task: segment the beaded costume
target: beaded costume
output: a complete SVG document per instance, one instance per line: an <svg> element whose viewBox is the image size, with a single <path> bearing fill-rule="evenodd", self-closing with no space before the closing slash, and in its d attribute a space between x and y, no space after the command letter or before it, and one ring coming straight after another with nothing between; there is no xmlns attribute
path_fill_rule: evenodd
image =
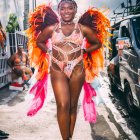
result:
<svg viewBox="0 0 140 140"><path fill-rule="evenodd" d="M74 30L72 32L69 36L65 36L62 31L61 27L61 23L59 23L58 28L58 32L55 30L53 33L51 41L52 39L52 48L62 55L61 58L62 56L61 60L58 60L58 58L56 58L52 55L51 57L53 62L57 64L61 70L63 72L64 72L67 77L70 78L71 75L74 68L79 62L83 60L83 55L81 49L82 44L83 40L83 37L79 27L78 28L78 24L75 24ZM61 48L64 46L67 45L70 49L68 52L66 49L66 51ZM81 52L80 56L76 57L78 58L74 58L75 56L74 54L79 51ZM73 58L71 59L69 59L70 54L71 55L73 55ZM60 47L56 44L58 44L62 47Z"/></svg>
<svg viewBox="0 0 140 140"><path fill-rule="evenodd" d="M109 34L107 30L110 26L109 20L98 10L94 8L89 9L82 15L77 23L75 23L75 28L70 36L65 36L62 31L61 26L61 22L59 22L59 19L55 13L50 6L43 5L36 8L34 12L29 18L30 28L26 31L29 39L28 46L30 61L32 67L38 67L38 73L36 78L38 79L37 83L31 88L30 93L34 95L32 105L27 115L31 116L35 115L42 106L46 97L47 87L46 85L49 72L50 62L49 64L51 58L51 64L54 69L53 64L58 67L61 71L65 73L68 78L70 78L72 72L75 66L80 62L84 63L85 74L86 76L86 80L84 84L84 91L85 89L84 96L83 105L85 120L92 122L96 122L96 111L94 103L92 99L93 96L96 96L96 93L89 83L93 81L94 77L98 75L100 69L102 69L104 65L103 46L107 46L107 38ZM85 45L85 49L89 47L88 42L83 37L79 27L79 24L87 26L97 33L97 36L102 44L103 44L101 48L93 52L86 54L82 55L82 43L86 44ZM52 51L51 56L47 53L43 52L42 50L38 48L36 44L36 40L40 32L46 27L53 24L56 24L56 27L53 33L51 40ZM78 52L81 54L77 57L68 57ZM59 57L53 55L53 51L58 51ZM66 43L70 49L65 51L65 47ZM45 42L49 45L49 40Z"/></svg>

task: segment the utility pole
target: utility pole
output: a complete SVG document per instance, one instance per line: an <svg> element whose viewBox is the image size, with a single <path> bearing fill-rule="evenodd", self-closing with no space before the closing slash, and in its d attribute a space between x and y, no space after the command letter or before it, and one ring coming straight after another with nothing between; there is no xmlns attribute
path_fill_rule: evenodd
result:
<svg viewBox="0 0 140 140"><path fill-rule="evenodd" d="M32 9L34 12L34 0L32 0Z"/></svg>
<svg viewBox="0 0 140 140"><path fill-rule="evenodd" d="M37 4L36 0L32 0L32 5L33 11L34 11L37 5Z"/></svg>
<svg viewBox="0 0 140 140"><path fill-rule="evenodd" d="M9 4L7 0L3 0L4 5L3 10L3 22L2 22L4 27L7 25L3 23L6 23L8 22L8 9L7 11L10 1Z"/></svg>
<svg viewBox="0 0 140 140"><path fill-rule="evenodd" d="M28 21L29 7L29 0L24 0L24 29L25 31L28 27Z"/></svg>
<svg viewBox="0 0 140 140"><path fill-rule="evenodd" d="M127 17L128 15L128 0L127 1Z"/></svg>
<svg viewBox="0 0 140 140"><path fill-rule="evenodd" d="M36 4L36 0L34 0L34 7L35 9L37 5Z"/></svg>

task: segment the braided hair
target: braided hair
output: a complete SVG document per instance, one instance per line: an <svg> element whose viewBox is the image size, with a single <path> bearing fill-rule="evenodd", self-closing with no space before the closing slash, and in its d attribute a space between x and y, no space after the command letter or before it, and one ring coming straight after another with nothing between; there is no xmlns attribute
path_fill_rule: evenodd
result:
<svg viewBox="0 0 140 140"><path fill-rule="evenodd" d="M77 3L73 0L61 0L58 5L58 10L60 8L62 3L65 2L69 2L73 4L75 9L77 9Z"/></svg>

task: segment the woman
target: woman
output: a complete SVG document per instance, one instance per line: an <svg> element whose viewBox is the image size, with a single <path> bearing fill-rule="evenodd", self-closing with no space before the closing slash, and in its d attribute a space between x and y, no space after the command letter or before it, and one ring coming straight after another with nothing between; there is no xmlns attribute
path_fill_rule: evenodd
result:
<svg viewBox="0 0 140 140"><path fill-rule="evenodd" d="M57 116L60 129L62 137L64 140L68 140L71 136L72 137L76 119L77 111L77 105L79 96L85 79L85 74L83 68L83 61L82 56L83 58L81 47L83 40L84 36L90 44L90 48L85 50L86 52L90 52L95 50L101 47L101 43L97 37L95 32L92 31L89 27L74 23L74 21L73 20L77 11L77 6L75 2L73 1L61 1L58 7L59 13L61 17L61 22L58 24L53 25L45 28L42 33L38 36L37 43L38 47L44 51L47 52L46 43L46 39L47 41L50 37L52 40L52 63L50 68L51 80L56 100L57 106Z"/></svg>
<svg viewBox="0 0 140 140"><path fill-rule="evenodd" d="M73 0L61 0L58 5L58 9L60 17L60 20L58 20L57 16L53 13L49 7L38 8L35 13L34 12L31 19L30 17L30 22L33 26L27 31L29 38L31 33L33 33L32 40L30 39L29 44L30 48L35 45L38 47L32 47L31 52L29 50L30 57L36 61L39 65L39 72L44 70L45 65L49 65L47 61L46 63L46 59L42 59L47 55L45 54L51 51L46 46L46 40L51 39L52 47L50 73L51 77L51 81L54 92L55 97L57 106L57 117L60 130L63 140L67 140L72 138L73 133L75 125L77 113L77 106L80 93L85 80L85 73L83 57L83 53L89 54L86 59L88 60L92 57L91 53L97 50L102 47L102 42L99 38L94 30L89 27L84 25L85 21L83 20L85 16L90 17L90 15L86 15L87 13L78 21L80 22L75 24L74 19L77 12L77 3ZM39 88L45 80L41 80L42 75L38 76L39 81L31 90L32 93L36 87L36 91L39 91ZM37 60L33 52L38 52L39 50L38 48L45 53L38 53L41 57ZM85 38L88 43L88 48L86 49L82 48L82 44L84 39ZM33 115L39 110L37 109L32 109L28 113L29 117ZM39 98L44 101L45 96L42 88L42 93ZM44 10L49 11L44 14L39 12ZM42 21L46 20L40 28L40 24ZM43 103L41 105L35 108L41 108ZM33 108L38 104L34 103ZM36 38L36 43L34 44L33 42ZM44 24L48 25L43 28ZM35 32L33 29L35 25ZM35 94L36 98L37 92L33 94ZM90 62L87 63L90 65ZM41 14L43 18L42 20Z"/></svg>
<svg viewBox="0 0 140 140"><path fill-rule="evenodd" d="M23 45L18 45L17 50L17 52L10 57L7 62L7 64L11 67L12 71L12 81L13 81L18 78L21 77L22 77L23 82L24 81L26 81L32 76L32 72L30 68L29 67L29 60L27 55L23 50Z"/></svg>

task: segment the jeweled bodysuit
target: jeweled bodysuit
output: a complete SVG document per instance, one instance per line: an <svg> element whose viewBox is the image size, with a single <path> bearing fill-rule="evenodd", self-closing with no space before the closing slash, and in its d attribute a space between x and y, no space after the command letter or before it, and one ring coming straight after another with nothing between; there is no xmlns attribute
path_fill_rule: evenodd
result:
<svg viewBox="0 0 140 140"><path fill-rule="evenodd" d="M61 24L62 23L58 24L53 33L52 38L52 65L50 66L56 70L62 70L69 79L71 75L75 66L82 62L83 56L81 49L81 48L83 41L83 36L81 32L78 24L75 24L74 30L73 31L69 36L65 36L63 32L62 31Z"/></svg>

